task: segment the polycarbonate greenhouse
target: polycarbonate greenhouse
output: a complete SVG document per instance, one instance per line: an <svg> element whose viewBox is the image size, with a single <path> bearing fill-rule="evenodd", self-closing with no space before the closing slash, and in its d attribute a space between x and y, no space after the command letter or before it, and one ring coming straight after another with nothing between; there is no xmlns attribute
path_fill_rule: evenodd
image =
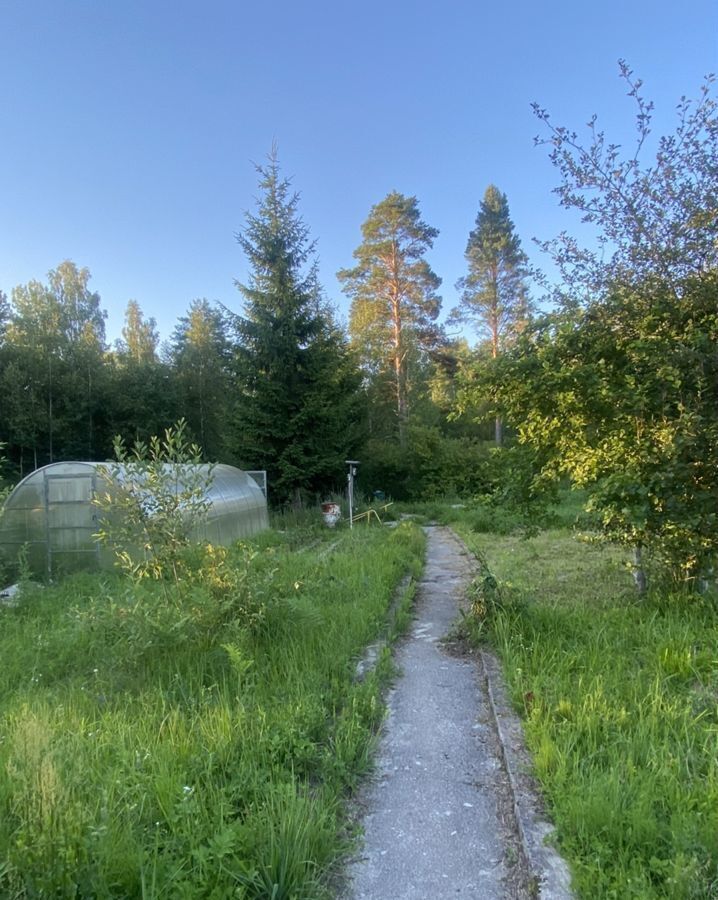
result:
<svg viewBox="0 0 718 900"><path fill-rule="evenodd" d="M65 462L50 464L33 472L18 483L7 499L0 516L0 557L13 563L24 547L30 572L36 577L45 578L71 571L112 568L114 555L93 537L99 528L100 512L93 502L95 494L121 490L123 466L93 462ZM229 465L216 465L211 468L211 477L206 495L207 513L193 535L198 540L226 546L241 538L250 536L269 527L266 497L254 478L245 472ZM178 484L182 486L182 473L191 467L178 465ZM112 474L115 484L109 485L106 480L108 473ZM201 466L204 475L209 472L210 466Z"/></svg>

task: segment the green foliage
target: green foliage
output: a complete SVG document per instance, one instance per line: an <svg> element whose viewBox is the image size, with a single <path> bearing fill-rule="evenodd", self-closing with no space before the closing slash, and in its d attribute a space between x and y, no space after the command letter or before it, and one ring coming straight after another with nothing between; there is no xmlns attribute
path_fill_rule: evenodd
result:
<svg viewBox="0 0 718 900"><path fill-rule="evenodd" d="M138 365L147 365L156 362L159 339L155 318L146 320L138 303L134 300L130 300L127 305L125 315L125 323L122 330L122 340L117 342L118 351L120 355Z"/></svg>
<svg viewBox="0 0 718 900"><path fill-rule="evenodd" d="M6 293L0 289L0 347L5 338L6 332L10 317L10 307L8 302Z"/></svg>
<svg viewBox="0 0 718 900"><path fill-rule="evenodd" d="M102 422L104 401L103 354L105 349L104 312L100 307L100 295L89 290L90 272L67 260L48 273L48 284L33 281L16 287L12 293L12 305L0 353L0 390L6 399L0 417L0 432L7 441L12 458L22 460L28 452L35 466L57 458L93 458L98 429Z"/></svg>
<svg viewBox="0 0 718 900"><path fill-rule="evenodd" d="M487 441L446 437L436 428L413 425L408 430L407 446L403 449L393 442L369 441L364 450L358 479L359 489L369 498L379 489L391 500L421 502L450 498L463 500L451 512L439 503L415 507L430 519L435 518L447 525L459 519L467 521L473 530L481 532L513 533L533 534L553 517L552 509L557 500L557 481L542 471L536 454L525 447L497 448Z"/></svg>
<svg viewBox="0 0 718 900"><path fill-rule="evenodd" d="M94 501L102 516L97 539L112 549L121 568L135 579L150 578L160 580L172 575L177 583L183 573L185 553L208 510L207 495L212 482L212 466L201 465L201 449L186 439L186 420L180 419L174 427L167 429L162 437L152 436L149 442L137 441L129 451L120 437L115 440L116 463L99 469L105 480L105 490L97 494Z"/></svg>
<svg viewBox="0 0 718 900"><path fill-rule="evenodd" d="M473 496L485 492L490 487L487 468L488 452L485 445L468 438L452 438L444 436L438 428L415 424L408 427L406 447L402 448L396 442L371 440L366 445L362 454L362 464L359 471L359 487L370 496L376 490L382 490L387 496L397 500L422 500L450 496Z"/></svg>
<svg viewBox="0 0 718 900"><path fill-rule="evenodd" d="M494 535L478 536L459 524L462 535L489 565L500 590L500 603L487 603L478 610L486 616L472 630L482 640L491 639L501 655L514 704L524 718L524 730L563 853L570 862L579 897L712 898L718 883L718 856L714 837L718 826L718 772L714 748L717 722L718 660L714 652L718 631L715 597L695 598L655 591L641 604L630 603L619 552L596 545L579 544L568 530L547 531L528 541Z"/></svg>
<svg viewBox="0 0 718 900"><path fill-rule="evenodd" d="M340 271L337 276L344 285L343 290L351 300L350 333L368 380L390 384L394 402L397 430L401 445L405 442L409 413L409 362L412 357L436 346L440 335L436 324L441 302L437 292L442 280L430 269L425 257L439 232L422 221L416 197L407 197L395 191L373 207L362 228L363 241L353 253L358 265Z"/></svg>
<svg viewBox="0 0 718 900"><path fill-rule="evenodd" d="M718 548L717 528L718 490L713 474L718 464L718 365L713 348L718 340L718 321L715 310L716 276L707 274L688 286L681 304L665 293L645 296L614 296L588 310L548 320L522 344L517 354L497 366L491 382L496 398L518 427L519 438L528 446L539 448L547 475L565 474L589 492L589 503L606 538L630 545L645 546L661 559L676 581L691 583L709 568Z"/></svg>
<svg viewBox="0 0 718 900"><path fill-rule="evenodd" d="M497 414L506 415L524 445L533 448L546 476L566 475L589 492L589 502L605 537L655 554L677 584L700 585L712 568L718 548L718 489L714 475L718 461L718 338L715 215L706 214L715 203L713 162L718 154L717 106L706 85L698 105L682 102L676 134L660 139L655 164L642 169L637 158L649 131L650 111L625 65L621 68L639 108L637 156L622 159L619 146L609 145L591 122L591 144L584 148L575 134L549 124L545 112L538 112L551 131L552 158L563 179L558 192L563 205L579 209L598 232L603 249L598 255L565 237L547 245L565 276L563 310L540 321L511 352L465 380L463 400L491 396Z"/></svg>
<svg viewBox="0 0 718 900"><path fill-rule="evenodd" d="M507 197L491 184L486 191L476 218L476 226L469 236L465 253L469 273L457 282L456 289L461 291L460 302L450 315L450 321L468 323L476 329L483 343L471 362L472 366L481 366L490 358L494 359L510 345L525 328L534 309L528 295L527 278L527 259L510 217ZM504 443L503 424L500 416L496 416L494 426L495 441L498 447ZM473 399L474 413L478 412L483 398L478 396Z"/></svg>
<svg viewBox="0 0 718 900"><path fill-rule="evenodd" d="M224 445L226 437L225 418L231 386L231 365L232 349L227 333L226 317L206 300L196 300L191 303L187 316L181 317L174 331L168 360L173 366L179 404L191 432L196 438L206 460L216 460L226 456Z"/></svg>
<svg viewBox="0 0 718 900"><path fill-rule="evenodd" d="M139 304L131 299L127 306L121 340L116 342L115 353L106 355L108 389L106 418L106 429L109 436L121 434L126 441L149 440L151 435L160 433L179 418L179 405L177 379L168 362L159 360L157 353L159 339L154 318L145 319ZM106 458L111 448L98 454L98 458Z"/></svg>
<svg viewBox="0 0 718 900"><path fill-rule="evenodd" d="M235 318L239 341L237 365L240 388L235 421L234 452L245 468L267 470L273 503L301 502L302 496L330 489L343 471L343 463L357 442L359 372L321 292L309 230L298 215L298 196L291 194L289 182L281 178L274 150L267 167L259 167L261 195L256 214L248 214L245 231L237 238L250 264L249 284L239 286L245 301L245 316Z"/></svg>
<svg viewBox="0 0 718 900"><path fill-rule="evenodd" d="M421 530L404 525L391 531L356 529L338 536L324 530L312 549L295 546L283 535L263 535L263 545L250 544L212 558L207 548L191 583L168 603L162 585L149 578L134 583L115 575L73 577L60 585L26 593L19 607L2 611L0 694L0 895L11 896L148 897L290 897L317 900L328 895L328 874L347 841L340 804L361 771L365 771L382 714L380 690L390 674L385 663L359 685L353 676L357 656L382 630L391 598L404 573L420 564L423 542ZM304 610L290 623L285 616L266 616L260 629L241 610L289 608Z"/></svg>
<svg viewBox="0 0 718 900"><path fill-rule="evenodd" d="M5 482L5 472L7 465L7 459L5 455L5 444L0 441L0 522L2 519L2 512L4 503L12 489L12 485ZM7 561L4 556L0 556L0 584L6 584L5 579L7 575Z"/></svg>
<svg viewBox="0 0 718 900"><path fill-rule="evenodd" d="M546 526L555 515L554 509L559 497L559 481L551 469L542 465L546 457L531 447L519 444L506 448L494 448L490 457L491 490L488 498L499 523L506 516L519 522L525 536L536 534L539 529Z"/></svg>
<svg viewBox="0 0 718 900"><path fill-rule="evenodd" d="M470 323L489 344L495 358L524 326L531 311L527 288L527 260L510 216L507 197L493 185L489 185L480 206L474 230L470 233L465 253L469 273L457 282L456 288L461 291L460 305L452 312L453 320Z"/></svg>
<svg viewBox="0 0 718 900"><path fill-rule="evenodd" d="M105 457L111 448L112 428L125 434L148 434L172 420L172 415L157 416L155 409L164 405L170 391L145 356L135 359L125 342L116 356L106 353L104 323L105 316L98 294L89 290L90 272L67 260L49 273L47 285L37 281L15 287L0 348L0 387L6 399L0 411L0 434L6 439L12 466L23 475L27 470L57 459L93 459ZM136 303L128 337L138 352L137 338L144 324Z"/></svg>
<svg viewBox="0 0 718 900"><path fill-rule="evenodd" d="M12 489L12 485L4 483L6 478L7 458L5 451L6 445L4 442L0 442L0 511L4 501Z"/></svg>

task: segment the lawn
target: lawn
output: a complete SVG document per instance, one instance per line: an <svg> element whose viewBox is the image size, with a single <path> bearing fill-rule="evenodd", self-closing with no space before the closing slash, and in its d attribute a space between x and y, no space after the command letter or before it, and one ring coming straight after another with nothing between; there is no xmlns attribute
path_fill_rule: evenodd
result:
<svg viewBox="0 0 718 900"><path fill-rule="evenodd" d="M679 595L657 588L642 601L635 595L622 551L578 540L567 515L559 516L559 526L526 539L502 526L503 534L491 533L471 509L454 511L447 517L499 584L485 598L489 616L471 627L478 641L489 640L500 654L514 704L522 716L538 779L557 829L558 845L572 867L575 888L582 898L718 898L718 604L716 596Z"/></svg>

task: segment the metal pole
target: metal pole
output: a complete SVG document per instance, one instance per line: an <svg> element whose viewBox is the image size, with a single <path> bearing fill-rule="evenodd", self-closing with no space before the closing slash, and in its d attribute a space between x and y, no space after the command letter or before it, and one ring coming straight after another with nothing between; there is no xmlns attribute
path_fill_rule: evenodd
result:
<svg viewBox="0 0 718 900"><path fill-rule="evenodd" d="M360 462L356 460L347 460L345 461L349 468L347 477L348 485L349 519L350 523L350 528L353 528L353 502L354 480L356 473L356 467Z"/></svg>

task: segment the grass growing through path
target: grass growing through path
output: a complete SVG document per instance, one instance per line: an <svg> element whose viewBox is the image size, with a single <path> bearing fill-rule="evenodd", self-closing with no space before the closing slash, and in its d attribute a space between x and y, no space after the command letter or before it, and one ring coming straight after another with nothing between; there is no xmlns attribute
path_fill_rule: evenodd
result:
<svg viewBox="0 0 718 900"><path fill-rule="evenodd" d="M479 552L498 581L500 594L483 631L500 653L514 703L524 717L526 735L563 852L572 865L575 887L583 898L718 898L718 611L716 598L682 597L658 592L643 601L636 600L620 552L578 542L568 528L551 530L527 541L515 535L477 533L470 526L470 515L454 515L455 526L473 550Z"/></svg>
<svg viewBox="0 0 718 900"><path fill-rule="evenodd" d="M221 551L205 555L190 582L175 589L149 582L136 585L114 576L81 577L29 594L20 608L0 611L0 896L10 898L69 897L98 898L319 898L324 896L327 872L342 849L342 799L369 765L373 736L382 714L378 685L389 674L387 659L359 685L353 679L355 660L381 630L393 591L406 571L420 572L424 535L412 526L316 536L298 548L290 535L265 535L226 557Z"/></svg>

